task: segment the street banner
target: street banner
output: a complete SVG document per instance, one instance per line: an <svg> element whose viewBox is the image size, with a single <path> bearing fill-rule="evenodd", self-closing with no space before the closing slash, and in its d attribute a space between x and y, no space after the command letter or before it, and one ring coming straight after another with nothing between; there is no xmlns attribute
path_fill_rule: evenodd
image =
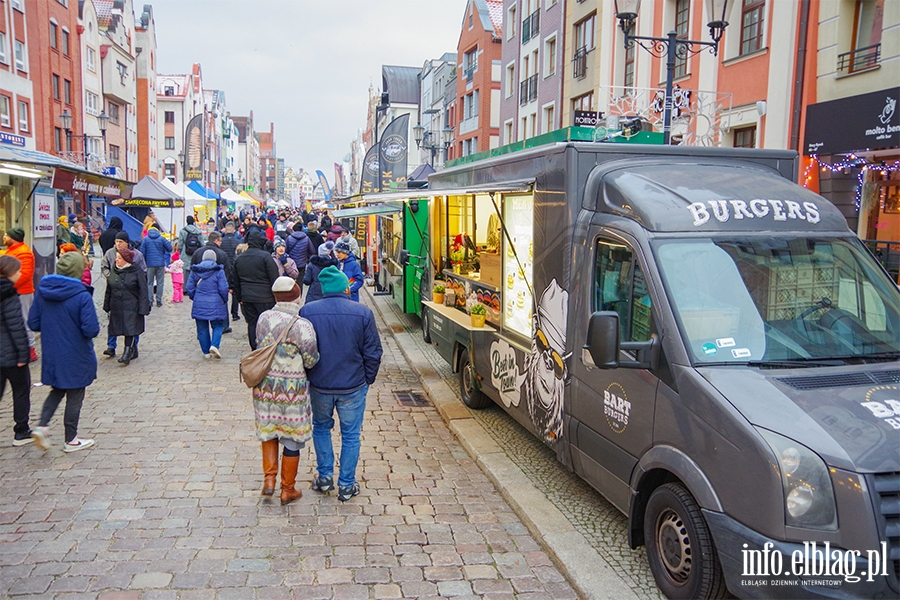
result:
<svg viewBox="0 0 900 600"><path fill-rule="evenodd" d="M324 194L324 198L326 202L330 201L332 195L332 191L330 186L327 181L327 179L322 171L316 169L316 173L322 188Z"/></svg>
<svg viewBox="0 0 900 600"><path fill-rule="evenodd" d="M367 152L363 164L360 186L360 194L371 193L377 190L380 181L380 171L378 153L378 146L373 146Z"/></svg>
<svg viewBox="0 0 900 600"><path fill-rule="evenodd" d="M185 172L184 179L187 181L203 181L203 175L204 148L203 139L203 115L201 114L191 119L188 124L185 133Z"/></svg>
<svg viewBox="0 0 900 600"><path fill-rule="evenodd" d="M344 181L343 170L342 165L338 163L334 163L335 174L335 178L333 191L335 196L340 197L345 197Z"/></svg>
<svg viewBox="0 0 900 600"><path fill-rule="evenodd" d="M406 187L408 160L408 133L409 113L396 118L388 125L383 134L379 145L380 151L379 156L381 175L381 183L380 190L386 190Z"/></svg>
<svg viewBox="0 0 900 600"><path fill-rule="evenodd" d="M900 88L895 87L883 90L810 105L806 108L805 146L806 156L839 154L869 149L896 148L900 143L900 111L897 106Z"/></svg>

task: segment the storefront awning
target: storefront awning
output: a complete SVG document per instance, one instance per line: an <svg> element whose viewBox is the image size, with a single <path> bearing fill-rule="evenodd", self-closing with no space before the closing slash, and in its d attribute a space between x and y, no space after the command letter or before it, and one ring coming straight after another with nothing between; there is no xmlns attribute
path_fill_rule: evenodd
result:
<svg viewBox="0 0 900 600"><path fill-rule="evenodd" d="M49 176L53 177L52 188L68 191L76 191L99 195L130 197L132 183L89 171L73 163L43 152L8 145L0 143L0 172L33 179Z"/></svg>
<svg viewBox="0 0 900 600"><path fill-rule="evenodd" d="M402 212L404 204L396 202L389 202L382 204L375 204L345 209L334 210L332 215L336 218L357 217L391 214Z"/></svg>
<svg viewBox="0 0 900 600"><path fill-rule="evenodd" d="M530 190L535 181L534 178L503 182L496 182L485 184L475 184L467 186L442 189L413 189L398 191L370 193L355 197L364 202L389 201L400 201L439 196L448 196L495 193L525 192Z"/></svg>

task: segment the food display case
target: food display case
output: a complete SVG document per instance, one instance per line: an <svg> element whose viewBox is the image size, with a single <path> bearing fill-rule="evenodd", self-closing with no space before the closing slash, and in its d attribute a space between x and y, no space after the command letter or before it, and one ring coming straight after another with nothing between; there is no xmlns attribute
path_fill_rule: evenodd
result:
<svg viewBox="0 0 900 600"><path fill-rule="evenodd" d="M503 202L504 223L508 234L503 240L503 301L504 308L503 327L528 338L532 336L533 296L532 284L533 256L533 196L529 194L505 195Z"/></svg>

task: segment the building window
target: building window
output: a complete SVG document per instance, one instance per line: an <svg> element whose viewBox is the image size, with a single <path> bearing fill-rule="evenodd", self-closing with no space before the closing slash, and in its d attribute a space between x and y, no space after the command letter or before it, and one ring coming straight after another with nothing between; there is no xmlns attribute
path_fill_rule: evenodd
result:
<svg viewBox="0 0 900 600"><path fill-rule="evenodd" d="M474 73L477 69L477 46L476 48L464 54L463 66L464 70L464 74L467 82L471 82L473 79Z"/></svg>
<svg viewBox="0 0 900 600"><path fill-rule="evenodd" d="M170 150L174 150L175 148L175 137L172 137L169 136L165 137L165 149Z"/></svg>
<svg viewBox="0 0 900 600"><path fill-rule="evenodd" d="M756 126L751 127L734 129L733 147L738 148L756 148Z"/></svg>
<svg viewBox="0 0 900 600"><path fill-rule="evenodd" d="M175 112L173 111L165 111L164 116L164 122L167 123L175 123Z"/></svg>
<svg viewBox="0 0 900 600"><path fill-rule="evenodd" d="M765 6L765 0L743 0L742 4L741 23L741 55L748 54L762 49L763 25L763 13Z"/></svg>
<svg viewBox="0 0 900 600"><path fill-rule="evenodd" d="M515 63L510 63L506 69L506 92L505 96L508 98L512 96L515 92Z"/></svg>
<svg viewBox="0 0 900 600"><path fill-rule="evenodd" d="M556 38L555 37L545 41L545 76L548 77L555 75L556 62L557 58L557 47Z"/></svg>
<svg viewBox="0 0 900 600"><path fill-rule="evenodd" d="M165 177L170 178L174 182L176 176L175 171L176 165L173 163L166 163L164 166L165 170L164 173Z"/></svg>
<svg viewBox="0 0 900 600"><path fill-rule="evenodd" d="M61 99L60 98L60 78L57 74L53 74L51 79L52 91L52 97L57 100Z"/></svg>
<svg viewBox="0 0 900 600"><path fill-rule="evenodd" d="M0 126L7 127L11 127L11 102L9 97L0 95Z"/></svg>
<svg viewBox="0 0 900 600"><path fill-rule="evenodd" d="M174 86L165 86L164 89L164 96L174 96L175 94L175 90Z"/></svg>
<svg viewBox="0 0 900 600"><path fill-rule="evenodd" d="M70 36L68 31L63 27L62 34L62 51L64 55L68 56L70 52Z"/></svg>
<svg viewBox="0 0 900 600"><path fill-rule="evenodd" d="M555 122L555 105L551 105L543 108L544 118L544 133L552 131L556 129Z"/></svg>
<svg viewBox="0 0 900 600"><path fill-rule="evenodd" d="M464 97L464 114L463 118L466 119L473 118L478 116L478 98L479 92L476 90Z"/></svg>
<svg viewBox="0 0 900 600"><path fill-rule="evenodd" d="M111 165L115 166L119 166L120 162L120 150L119 146L115 145L109 145L109 161Z"/></svg>
<svg viewBox="0 0 900 600"><path fill-rule="evenodd" d="M512 143L514 141L514 131L513 133L514 124L512 120L510 120L505 123L504 134L504 138L503 143L506 144Z"/></svg>
<svg viewBox="0 0 900 600"><path fill-rule="evenodd" d="M635 84L635 50L636 44L635 44L625 50L623 77L623 86L626 88L633 88Z"/></svg>
<svg viewBox="0 0 900 600"><path fill-rule="evenodd" d="M881 60L881 45L882 21L877 1L869 0L856 0L853 16L854 17L850 52L838 54L838 71L843 74L864 71L878 66Z"/></svg>
<svg viewBox="0 0 900 600"><path fill-rule="evenodd" d="M15 50L15 60L16 68L21 71L26 71L25 60L25 46L23 42L17 40L14 42Z"/></svg>
<svg viewBox="0 0 900 600"><path fill-rule="evenodd" d="M122 85L126 85L126 78L128 74L127 66L121 63L122 62L117 62L117 69L120 77L120 81Z"/></svg>
<svg viewBox="0 0 900 600"><path fill-rule="evenodd" d="M85 91L85 112L90 115L97 116L99 113L99 108L100 104L98 95L89 91Z"/></svg>
<svg viewBox="0 0 900 600"><path fill-rule="evenodd" d="M50 24L50 47L54 49L58 49L58 26L55 22L51 21Z"/></svg>
<svg viewBox="0 0 900 600"><path fill-rule="evenodd" d="M108 113L109 121L114 124L119 125L119 105L112 102L108 102Z"/></svg>
<svg viewBox="0 0 900 600"><path fill-rule="evenodd" d="M63 142L62 129L58 127L54 127L54 148L57 153L61 152L63 148Z"/></svg>
<svg viewBox="0 0 900 600"><path fill-rule="evenodd" d="M96 72L96 52L93 47L87 46L85 49L85 59L86 65L88 70L92 72Z"/></svg>
<svg viewBox="0 0 900 600"><path fill-rule="evenodd" d="M688 39L689 33L690 0L676 0L675 7L675 30L678 39ZM688 61L686 55L676 55L674 74L675 78L683 77L687 75L687 69Z"/></svg>
<svg viewBox="0 0 900 600"><path fill-rule="evenodd" d="M596 13L592 13L591 15L575 24L575 45L576 51L582 48L586 52L595 48L595 25Z"/></svg>
<svg viewBox="0 0 900 600"><path fill-rule="evenodd" d="M0 31L0 63L8 64L7 53L7 43L6 34Z"/></svg>
<svg viewBox="0 0 900 600"><path fill-rule="evenodd" d="M72 86L71 81L66 79L63 83L64 83L64 99L67 104L72 104Z"/></svg>
<svg viewBox="0 0 900 600"><path fill-rule="evenodd" d="M508 32L508 39L512 39L516 36L517 16L517 12L516 5L514 4L508 8L507 21L506 27Z"/></svg>
<svg viewBox="0 0 900 600"><path fill-rule="evenodd" d="M28 103L24 101L18 101L18 112L19 130L25 132L29 131L30 117L30 108Z"/></svg>
<svg viewBox="0 0 900 600"><path fill-rule="evenodd" d="M589 92L589 93L579 96L573 99L572 102L573 112L574 110L583 111L593 111L593 92Z"/></svg>
<svg viewBox="0 0 900 600"><path fill-rule="evenodd" d="M11 0L11 4L13 8L21 12L23 12L22 0Z"/></svg>

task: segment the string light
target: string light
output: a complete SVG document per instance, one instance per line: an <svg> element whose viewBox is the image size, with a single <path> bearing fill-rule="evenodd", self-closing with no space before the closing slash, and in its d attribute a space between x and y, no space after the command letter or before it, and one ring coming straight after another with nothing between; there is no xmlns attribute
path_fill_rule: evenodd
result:
<svg viewBox="0 0 900 600"><path fill-rule="evenodd" d="M807 168L803 187L808 187L812 179L810 173L816 164L820 166L822 172L841 173L849 173L850 169L859 169L857 176L858 184L855 197L855 207L858 212L860 207L862 190L867 171L877 169L882 177L886 177L890 173L900 170L900 163L887 164L883 161L876 163L870 162L864 157L859 157L854 154L850 154L836 163L828 163L820 160L817 155L810 155L810 163Z"/></svg>

